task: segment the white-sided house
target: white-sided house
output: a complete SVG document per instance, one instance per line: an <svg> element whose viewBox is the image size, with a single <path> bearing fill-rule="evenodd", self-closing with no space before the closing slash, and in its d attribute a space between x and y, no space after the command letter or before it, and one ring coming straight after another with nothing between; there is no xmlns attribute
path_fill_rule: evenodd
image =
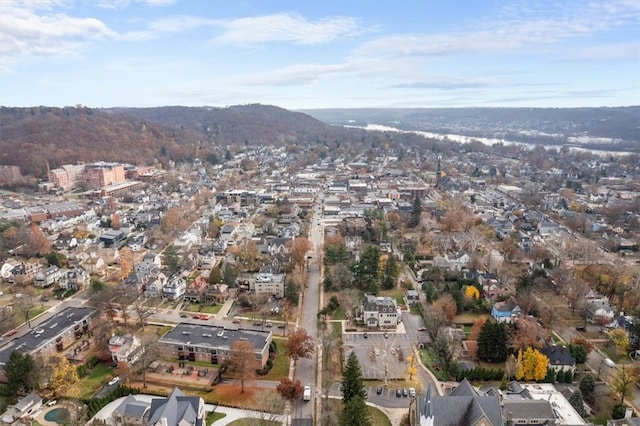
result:
<svg viewBox="0 0 640 426"><path fill-rule="evenodd" d="M90 281L90 276L88 272L82 268L78 268L74 269L65 271L64 275L60 280L58 284L60 288L67 290L82 290L88 286Z"/></svg>
<svg viewBox="0 0 640 426"><path fill-rule="evenodd" d="M108 342L108 350L111 356L112 361L117 362L126 362L130 364L134 363L135 355L141 345L140 339L133 335L129 334L123 335L113 335Z"/></svg>
<svg viewBox="0 0 640 426"><path fill-rule="evenodd" d="M41 288L48 287L56 283L61 279L63 275L63 271L55 265L53 265L40 271L35 274L34 283L35 287Z"/></svg>
<svg viewBox="0 0 640 426"><path fill-rule="evenodd" d="M455 256L450 257L446 254L444 257L438 256L434 257L433 261L436 266L443 269L449 269L447 270L458 272L467 267L468 264L471 259L469 255L465 253Z"/></svg>
<svg viewBox="0 0 640 426"><path fill-rule="evenodd" d="M361 319L368 328L396 328L401 321L402 317L394 299L389 297L381 297L365 294L362 299L360 309L361 315Z"/></svg>
<svg viewBox="0 0 640 426"><path fill-rule="evenodd" d="M150 278L148 283L145 288L144 293L147 297L158 297L164 294L163 289L167 282L167 278L165 274L159 271L153 278Z"/></svg>
<svg viewBox="0 0 640 426"><path fill-rule="evenodd" d="M169 279L169 281L163 286L162 293L162 297L171 300L176 300L182 297L186 290L186 283L185 279L177 275L175 275Z"/></svg>
<svg viewBox="0 0 640 426"><path fill-rule="evenodd" d="M194 245L197 245L201 243L201 238L193 232L189 231L186 231L176 239L172 242L175 247L187 249Z"/></svg>
<svg viewBox="0 0 640 426"><path fill-rule="evenodd" d="M31 419L39 411L42 406L42 398L35 393L31 393L21 398L14 406L8 406L6 411L0 416L0 424L7 425L12 425L32 424L24 420Z"/></svg>

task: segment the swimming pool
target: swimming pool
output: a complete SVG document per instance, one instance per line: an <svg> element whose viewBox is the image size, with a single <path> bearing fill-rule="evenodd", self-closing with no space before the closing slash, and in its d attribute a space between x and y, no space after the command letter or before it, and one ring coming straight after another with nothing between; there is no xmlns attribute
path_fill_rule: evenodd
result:
<svg viewBox="0 0 640 426"><path fill-rule="evenodd" d="M44 414L44 419L48 421L53 422L60 424L68 423L70 419L70 413L67 409L63 408L55 408Z"/></svg>

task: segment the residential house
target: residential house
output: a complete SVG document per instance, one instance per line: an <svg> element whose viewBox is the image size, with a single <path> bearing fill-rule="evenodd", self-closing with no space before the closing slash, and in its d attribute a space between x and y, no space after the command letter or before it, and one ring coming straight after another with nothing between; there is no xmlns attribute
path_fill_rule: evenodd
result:
<svg viewBox="0 0 640 426"><path fill-rule="evenodd" d="M222 304L226 301L229 296L229 286L225 284L217 283L219 284L209 285L205 294L205 303L213 305L214 304Z"/></svg>
<svg viewBox="0 0 640 426"><path fill-rule="evenodd" d="M473 387L465 378L451 393L445 396L433 395L431 385L423 397L421 395L411 402L409 413L409 425L414 426L443 426L448 425L483 426L504 426L500 400L498 396L484 393Z"/></svg>
<svg viewBox="0 0 640 426"><path fill-rule="evenodd" d="M184 294L186 290L186 283L185 279L179 276L175 275L169 279L167 283L163 286L162 291L162 297L171 300L177 300L181 298Z"/></svg>
<svg viewBox="0 0 640 426"><path fill-rule="evenodd" d="M206 279L201 276L197 276L186 289L184 295L184 299L192 303L200 303L204 300L209 284Z"/></svg>
<svg viewBox="0 0 640 426"><path fill-rule="evenodd" d="M108 350L113 362L126 362L132 365L137 359L136 354L141 348L141 343L139 338L130 334L126 334L121 336L117 335L113 335L108 342Z"/></svg>
<svg viewBox="0 0 640 426"><path fill-rule="evenodd" d="M63 275L63 271L55 265L52 265L36 273L34 280L34 285L39 288L43 288L48 287L56 283L61 279Z"/></svg>
<svg viewBox="0 0 640 426"><path fill-rule="evenodd" d="M145 426L150 406L149 402L145 400L138 400L135 395L129 395L114 409L112 416L116 425L121 426Z"/></svg>
<svg viewBox="0 0 640 426"><path fill-rule="evenodd" d="M6 411L0 416L0 424L6 425L31 424L28 420L33 418L35 416L42 406L42 399L37 393L31 393L18 400L16 404L12 406L8 406Z"/></svg>
<svg viewBox="0 0 640 426"><path fill-rule="evenodd" d="M220 236L219 238L229 243L233 242L235 237L235 226L230 224L226 224L221 228L220 232Z"/></svg>
<svg viewBox="0 0 640 426"><path fill-rule="evenodd" d="M468 264L471 259L469 255L465 253L461 253L463 254L458 254L451 257L447 255L443 257L439 256L435 256L433 260L434 265L438 267L443 269L447 269L454 272L460 272L464 268L466 268Z"/></svg>
<svg viewBox="0 0 640 426"><path fill-rule="evenodd" d="M148 414L149 415L148 426L205 426L205 419L206 415L205 411L204 400L199 397L195 397L185 396L178 388L174 388L172 392L165 398L156 398L152 399Z"/></svg>
<svg viewBox="0 0 640 426"><path fill-rule="evenodd" d="M368 328L395 328L401 322L402 317L394 299L389 297L381 297L365 294L361 300L360 307L360 318Z"/></svg>
<svg viewBox="0 0 640 426"><path fill-rule="evenodd" d="M102 257L93 255L89 257L84 263L83 266L88 270L90 274L94 275L98 275L100 276L104 274L106 266L105 261Z"/></svg>
<svg viewBox="0 0 640 426"><path fill-rule="evenodd" d="M573 373L576 367L576 359L571 354L569 349L565 346L552 345L543 347L540 351L549 359L548 367L551 368L557 372L562 370L566 371L569 370Z"/></svg>
<svg viewBox="0 0 640 426"><path fill-rule="evenodd" d="M277 272L272 265L268 265L265 267L261 268L259 273L255 277L249 281L249 289L253 291L258 295L265 295L279 299L284 297L285 283L285 274L275 273Z"/></svg>
<svg viewBox="0 0 640 426"><path fill-rule="evenodd" d="M420 302L419 296L419 292L415 290L407 290L406 295L407 302L410 304L416 304Z"/></svg>
<svg viewBox="0 0 640 426"><path fill-rule="evenodd" d="M507 300L500 302L494 303L492 310L492 315L497 321L508 322L512 321L521 314L521 309L514 298L511 295Z"/></svg>
<svg viewBox="0 0 640 426"><path fill-rule="evenodd" d="M145 295L149 297L158 297L164 294L163 291L164 287L167 283L167 279L166 275L162 273L159 273L156 275L147 282L144 292Z"/></svg>
<svg viewBox="0 0 640 426"><path fill-rule="evenodd" d="M90 277L89 272L82 268L77 268L73 269L64 271L64 273L58 284L60 288L67 290L71 290L80 291L84 289L88 286L90 281Z"/></svg>

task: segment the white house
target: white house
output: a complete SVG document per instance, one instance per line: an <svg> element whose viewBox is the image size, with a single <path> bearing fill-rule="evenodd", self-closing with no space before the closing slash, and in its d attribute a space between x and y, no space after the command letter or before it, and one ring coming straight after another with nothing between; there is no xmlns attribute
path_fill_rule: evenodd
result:
<svg viewBox="0 0 640 426"><path fill-rule="evenodd" d="M186 283L185 279L177 275L170 278L168 282L163 286L162 291L162 297L167 298L171 300L176 300L182 297L186 290Z"/></svg>
<svg viewBox="0 0 640 426"><path fill-rule="evenodd" d="M401 322L402 317L394 299L389 297L380 297L365 294L361 302L360 310L361 314L360 318L368 328L395 328Z"/></svg>

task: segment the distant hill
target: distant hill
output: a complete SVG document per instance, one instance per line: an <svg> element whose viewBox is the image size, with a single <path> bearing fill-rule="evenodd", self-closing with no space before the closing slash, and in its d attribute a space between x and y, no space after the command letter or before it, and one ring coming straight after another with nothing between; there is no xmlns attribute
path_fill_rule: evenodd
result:
<svg viewBox="0 0 640 426"><path fill-rule="evenodd" d="M328 123L364 125L371 123L391 126L406 130L418 130L442 133L455 133L473 136L484 136L491 137L500 133L517 138L517 133L534 131L552 134L561 134L566 137L587 135L593 137L621 139L625 141L640 143L640 106L608 108L410 108L386 109L382 108L340 109L310 109L301 111Z"/></svg>
<svg viewBox="0 0 640 426"><path fill-rule="evenodd" d="M274 106L252 104L224 108L204 107L188 107L174 106L154 108L123 108L109 110L115 112L124 113L145 121L153 122L173 127L193 129L203 133L208 137L226 144L242 144L253 145L297 143L309 138L313 134L318 135L326 132L327 128L326 124L306 114L291 111Z"/></svg>
<svg viewBox="0 0 640 426"><path fill-rule="evenodd" d="M46 176L47 167L54 168L63 164L102 160L146 164L171 160L178 161L192 159L196 157L204 158L211 153L223 154L228 145L258 145L273 144L277 145L303 143L309 140L320 141L329 126L305 114L288 111L278 107L259 105L248 105L225 108L183 107L95 109L84 107L42 107L22 108L0 107L0 164L20 166L22 173L40 177Z"/></svg>

